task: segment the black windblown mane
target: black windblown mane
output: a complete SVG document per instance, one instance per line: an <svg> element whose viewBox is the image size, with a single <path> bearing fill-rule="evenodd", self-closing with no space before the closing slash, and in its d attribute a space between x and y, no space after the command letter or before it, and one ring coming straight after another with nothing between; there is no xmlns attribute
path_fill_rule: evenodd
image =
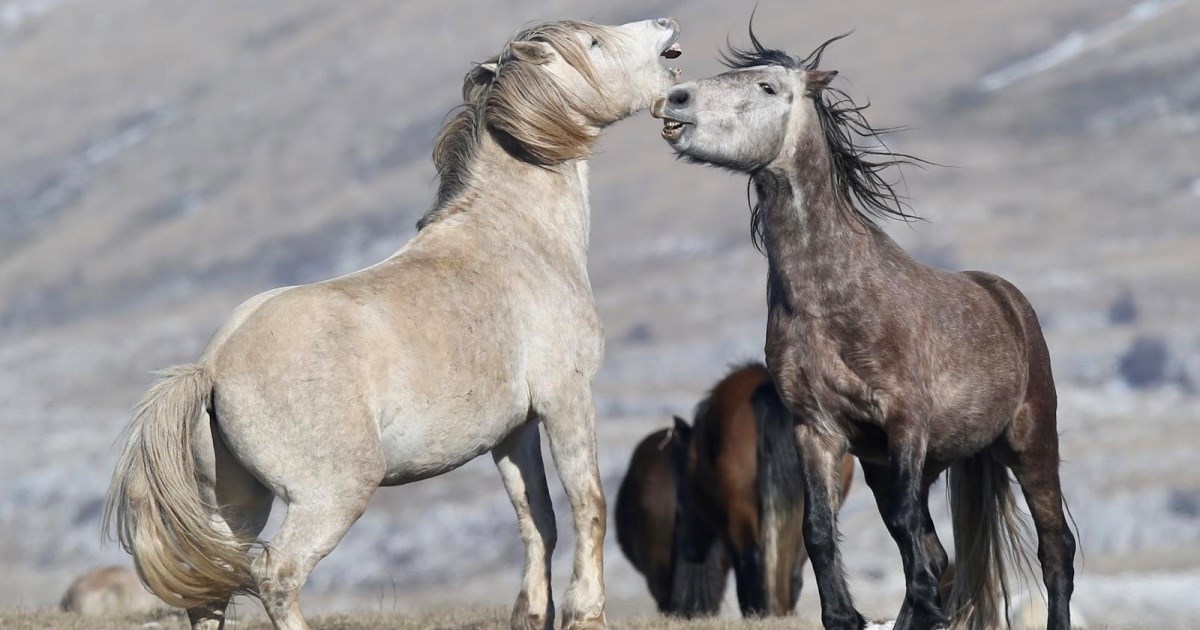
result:
<svg viewBox="0 0 1200 630"><path fill-rule="evenodd" d="M877 219L896 218L904 221L919 220L896 189L901 180L893 182L883 178L883 172L894 166L923 166L931 163L913 156L890 151L881 136L904 129L900 128L875 128L867 121L863 113L871 104L858 105L848 94L837 88L827 87L812 97L830 156L832 183L839 196L858 221L871 224ZM850 34L846 33L826 40L804 58L794 57L781 50L765 48L750 27L749 34L751 48L743 50L728 44L720 59L728 68L739 69L767 65L776 65L792 70L816 71L826 47ZM756 203L752 208L752 234L756 247L762 249L762 224L760 211ZM869 141L864 147L863 138Z"/></svg>

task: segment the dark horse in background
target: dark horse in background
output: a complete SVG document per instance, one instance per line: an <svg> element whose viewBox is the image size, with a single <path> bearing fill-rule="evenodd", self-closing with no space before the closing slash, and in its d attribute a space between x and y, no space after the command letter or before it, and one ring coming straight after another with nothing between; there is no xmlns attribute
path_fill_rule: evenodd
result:
<svg viewBox="0 0 1200 630"><path fill-rule="evenodd" d="M676 416L674 427L649 434L636 448L616 502L617 537L624 554L644 576L661 612L688 617L718 613L730 567L734 570L740 608L744 616L785 615L794 609L801 587L801 571L807 558L802 539L803 494L791 416L761 362L734 368L697 407L693 426ZM853 475L853 459L847 456L843 462L841 494L848 491Z"/></svg>
<svg viewBox="0 0 1200 630"><path fill-rule="evenodd" d="M901 552L907 592L894 628L993 628L1009 598L1006 563L1028 560L1008 471L1014 474L1028 503L1038 538L1038 555L1049 600L1048 629L1069 629L1075 546L1060 486L1056 394L1047 347L1033 307L1015 286L996 275L980 272L951 273L916 262L873 222L872 215L910 218L882 171L907 157L888 152L853 100L829 84L837 73L817 69L827 42L802 60L762 46L751 31L752 49L727 52L730 73L673 87L651 107L654 115L664 120L663 137L685 158L749 174L758 200L752 211L753 232L768 256L767 364L782 396L797 420L796 435L806 492L804 537L816 576L826 629L864 628L843 576L836 526L841 459L848 450L858 457L885 523ZM929 485L948 468L957 568L950 602L943 602L937 584L948 563L928 510ZM856 138L866 138L875 146L860 146Z"/></svg>

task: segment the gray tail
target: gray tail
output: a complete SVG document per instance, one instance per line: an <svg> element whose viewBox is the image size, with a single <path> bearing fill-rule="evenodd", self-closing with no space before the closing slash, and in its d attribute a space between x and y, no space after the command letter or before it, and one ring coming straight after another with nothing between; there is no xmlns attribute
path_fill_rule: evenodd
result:
<svg viewBox="0 0 1200 630"><path fill-rule="evenodd" d="M791 612L798 594L797 556L801 551L801 542L798 534L802 525L803 495L800 463L795 441L793 416L780 397L773 382L769 380L758 387L751 399L757 423L757 482L760 506L760 518L764 598L768 614L779 615Z"/></svg>
<svg viewBox="0 0 1200 630"><path fill-rule="evenodd" d="M997 627L999 620L1008 618L1007 606L1012 592L1011 579L1015 575L1026 580L1031 573L1029 526L1017 506L1007 468L986 450L952 465L947 476L954 534L955 568L948 609L954 630L986 630Z"/></svg>

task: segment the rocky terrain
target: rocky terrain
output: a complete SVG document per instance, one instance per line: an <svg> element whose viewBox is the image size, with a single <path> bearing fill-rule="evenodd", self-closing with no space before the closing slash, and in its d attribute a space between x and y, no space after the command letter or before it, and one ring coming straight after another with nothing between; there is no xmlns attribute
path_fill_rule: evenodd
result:
<svg viewBox="0 0 1200 630"><path fill-rule="evenodd" d="M465 2L162 0L0 0L0 586L0 605L50 606L77 572L126 558L99 542L98 514L116 452L113 443L154 368L193 360L234 304L261 290L341 274L384 258L408 239L434 193L431 141L458 96L462 74L528 21L569 16L613 23L669 14L683 24L684 77L712 75L718 44L743 41L751 3L663 0ZM1092 622L1185 628L1200 616L1200 470L1193 464L1200 431L1200 8L1196 0L1012 0L1002 3L908 2L903 7L853 0L834 3L760 2L757 29L766 43L801 53L834 34L855 30L825 55L851 94L870 102L873 123L910 126L891 146L948 166L904 173L913 208L927 221L888 226L892 234L923 261L948 268L985 269L1007 276L1031 297L1045 324L1059 382L1065 489L1082 535L1076 601ZM618 124L600 141L593 164L592 279L608 332L608 357L596 386L605 489L615 493L633 443L691 407L732 362L758 357L763 344L765 263L749 242L744 178L675 162L646 115ZM489 461L480 460L441 478L382 492L342 545L315 571L306 595L311 611L370 610L417 612L465 605L507 606L518 590L521 550L511 509ZM841 520L853 589L867 612L880 619L897 610L903 589L899 558L862 486L852 493ZM653 603L610 537L606 555L612 618L647 614ZM569 573L571 544L561 490L552 482L563 534L555 564L559 594ZM799 614L815 616L815 594L808 588ZM939 531L950 537L943 500L937 496Z"/></svg>

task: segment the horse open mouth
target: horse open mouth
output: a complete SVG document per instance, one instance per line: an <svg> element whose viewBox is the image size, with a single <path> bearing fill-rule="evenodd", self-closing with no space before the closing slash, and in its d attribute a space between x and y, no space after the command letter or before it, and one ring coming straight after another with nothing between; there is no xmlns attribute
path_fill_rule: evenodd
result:
<svg viewBox="0 0 1200 630"><path fill-rule="evenodd" d="M685 127L692 124L678 120L664 117L663 122L662 137L669 141L674 141L679 139L682 134Z"/></svg>
<svg viewBox="0 0 1200 630"><path fill-rule="evenodd" d="M667 47L660 52L660 56L666 59L676 59L682 55L682 49L679 43L673 38ZM677 67L667 67L666 69L673 74L673 75L677 81L681 75L681 69Z"/></svg>

